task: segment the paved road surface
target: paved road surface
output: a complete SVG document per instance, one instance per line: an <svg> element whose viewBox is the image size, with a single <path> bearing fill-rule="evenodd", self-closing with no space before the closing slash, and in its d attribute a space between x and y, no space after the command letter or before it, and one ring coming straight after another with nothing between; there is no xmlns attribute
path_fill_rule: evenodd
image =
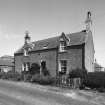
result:
<svg viewBox="0 0 105 105"><path fill-rule="evenodd" d="M43 88L41 88L35 87L34 89L32 85L32 88L30 84L30 86L24 86L24 83L19 83L18 85L18 83L3 81L4 80L0 80L0 105L93 105L93 104L88 102L77 100L75 100L69 97L67 97L63 95L56 93L57 92L47 91L47 90Z"/></svg>

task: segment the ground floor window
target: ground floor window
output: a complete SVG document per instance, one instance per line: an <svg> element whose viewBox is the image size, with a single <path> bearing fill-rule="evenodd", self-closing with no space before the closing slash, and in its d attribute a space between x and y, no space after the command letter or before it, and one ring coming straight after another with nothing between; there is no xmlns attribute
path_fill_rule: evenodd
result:
<svg viewBox="0 0 105 105"><path fill-rule="evenodd" d="M63 72L62 73L66 74L67 68L67 60L60 60L59 65L59 72Z"/></svg>
<svg viewBox="0 0 105 105"><path fill-rule="evenodd" d="M30 63L28 62L26 62L22 64L22 71L29 71L30 67Z"/></svg>

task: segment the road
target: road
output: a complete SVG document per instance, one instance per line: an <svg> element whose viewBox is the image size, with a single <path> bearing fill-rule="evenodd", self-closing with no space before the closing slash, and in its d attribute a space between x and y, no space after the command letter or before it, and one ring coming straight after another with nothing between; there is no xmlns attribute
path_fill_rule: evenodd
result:
<svg viewBox="0 0 105 105"><path fill-rule="evenodd" d="M57 92L47 91L47 89L43 88L41 88L35 85L26 86L24 86L29 84L20 83L10 82L2 80L0 80L0 105L93 105L93 104L86 101L76 100L72 99L71 97L67 97L61 94L55 93Z"/></svg>

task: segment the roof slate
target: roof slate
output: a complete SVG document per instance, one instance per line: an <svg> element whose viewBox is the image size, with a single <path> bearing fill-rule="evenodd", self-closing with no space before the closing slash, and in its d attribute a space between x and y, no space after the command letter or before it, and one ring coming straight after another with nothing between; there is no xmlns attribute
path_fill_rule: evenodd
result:
<svg viewBox="0 0 105 105"><path fill-rule="evenodd" d="M56 36L58 37L54 37L46 39L33 42L30 44L34 44L34 46L32 50L30 51L34 51L46 49L56 48L59 44L59 40L60 36ZM79 45L85 43L86 39L85 41L86 37L86 34L88 34L84 31L79 32L70 34L66 34L67 38L71 39L70 40L69 46L75 45ZM23 49L23 47L21 48L17 51L16 50L15 54L22 53Z"/></svg>

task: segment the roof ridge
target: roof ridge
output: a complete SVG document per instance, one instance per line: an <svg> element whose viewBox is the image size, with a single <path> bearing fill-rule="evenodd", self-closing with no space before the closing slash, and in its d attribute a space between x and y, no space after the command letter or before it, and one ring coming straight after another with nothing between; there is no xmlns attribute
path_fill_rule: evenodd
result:
<svg viewBox="0 0 105 105"><path fill-rule="evenodd" d="M37 40L30 43L38 42L51 39L60 37L58 36L54 36L56 37L51 37L39 40Z"/></svg>
<svg viewBox="0 0 105 105"><path fill-rule="evenodd" d="M33 41L31 43L42 41L47 40L54 38L57 38L61 36L59 35L57 36L51 37L39 40ZM83 32L85 32L85 30L80 31L71 33L65 34L66 36L69 35L75 34Z"/></svg>
<svg viewBox="0 0 105 105"><path fill-rule="evenodd" d="M33 47L32 51L43 50L44 45L47 43L48 43L47 48L47 49L56 48L59 44L59 39L60 35L58 35L56 36L47 38L35 41L33 41L30 43L35 45L35 47ZM70 46L73 45L79 45L83 43L85 43L85 39L86 35L85 36L86 32L84 31L78 31L80 32L65 34L65 36L69 38L70 42ZM22 53L22 48L17 51L16 51L15 55L17 53Z"/></svg>

